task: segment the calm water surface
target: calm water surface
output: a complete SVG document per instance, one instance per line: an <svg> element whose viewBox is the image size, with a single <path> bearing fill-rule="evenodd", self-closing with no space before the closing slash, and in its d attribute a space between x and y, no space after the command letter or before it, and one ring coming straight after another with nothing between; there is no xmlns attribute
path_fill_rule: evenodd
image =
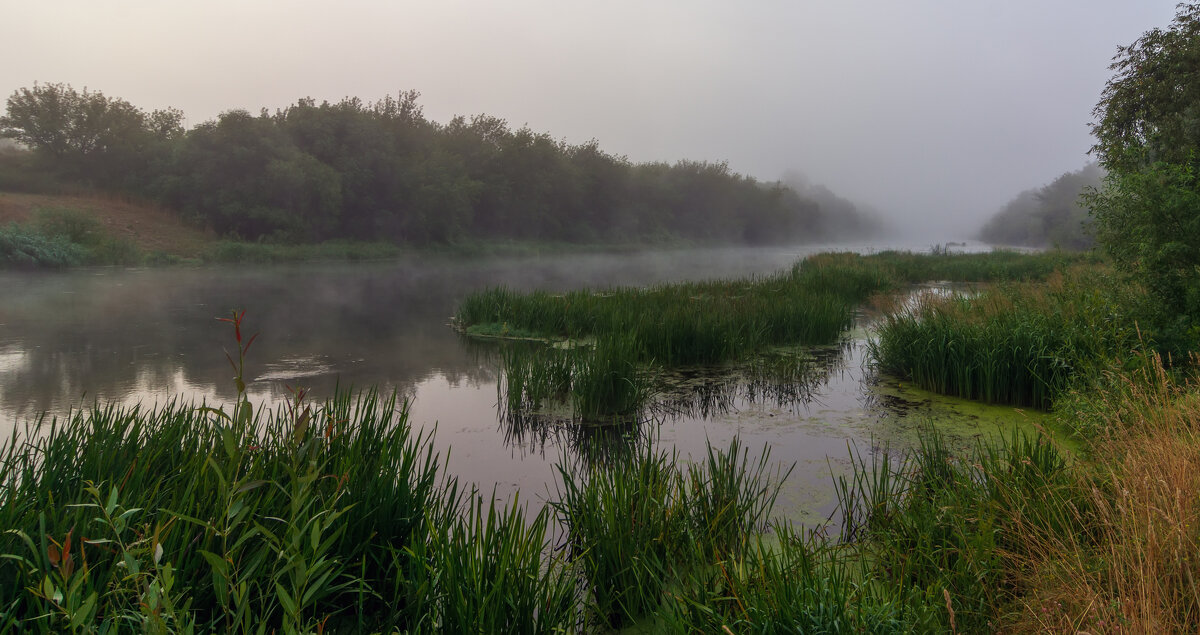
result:
<svg viewBox="0 0 1200 635"><path fill-rule="evenodd" d="M287 386L310 388L315 399L330 394L336 386L378 387L410 398L410 419L416 428L433 429L450 472L506 500L519 490L522 500L540 500L553 493L554 463L607 431L549 428L514 430L498 411L495 345L466 340L446 325L458 302L471 291L500 284L522 289L566 289L773 273L824 247L739 249L456 260L432 256L378 264L299 265L249 268L90 269L59 273L0 273L5 300L0 309L0 434L47 413L52 417L93 402L153 405L172 398L225 404L236 395L223 349L233 347L231 327L214 319L245 308L245 329L261 333L246 362L251 399L275 406L288 396ZM718 408L680 407L647 425L685 458L702 456L706 439L724 445L736 434L755 452L767 443L778 465L796 465L780 501L792 516L811 521L826 517L833 507L830 473L846 469L849 443L865 453L884 443L911 444L917 422L961 405L901 392L895 382L875 376L864 364L865 348L861 327L839 345L816 351L820 373L798 393L765 395L700 372L687 381L701 394L718 393ZM973 409L957 433L968 436L991 427L1007 413ZM859 252L883 247L859 246Z"/></svg>

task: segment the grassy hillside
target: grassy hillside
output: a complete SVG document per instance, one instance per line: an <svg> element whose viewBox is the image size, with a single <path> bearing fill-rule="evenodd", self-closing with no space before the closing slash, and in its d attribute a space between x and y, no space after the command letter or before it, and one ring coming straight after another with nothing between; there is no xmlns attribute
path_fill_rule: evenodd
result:
<svg viewBox="0 0 1200 635"><path fill-rule="evenodd" d="M109 238L132 244L138 251L148 254L167 254L184 258L197 258L217 242L213 233L187 226L176 214L156 206L98 195L59 195L0 192L0 228L14 224L33 227L43 227L54 218L68 217L85 226L82 231L99 231Z"/></svg>

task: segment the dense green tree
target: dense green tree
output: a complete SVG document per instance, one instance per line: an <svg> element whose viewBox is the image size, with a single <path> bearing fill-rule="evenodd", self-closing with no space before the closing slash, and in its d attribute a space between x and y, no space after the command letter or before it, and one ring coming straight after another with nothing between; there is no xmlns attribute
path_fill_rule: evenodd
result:
<svg viewBox="0 0 1200 635"><path fill-rule="evenodd" d="M1200 179L1195 162L1179 163L1156 162L1143 168L1123 174L1104 191L1092 195L1090 200L1098 229L1098 237L1118 264L1137 273L1169 316L1200 317L1200 286L1197 282L1200 271Z"/></svg>
<svg viewBox="0 0 1200 635"><path fill-rule="evenodd" d="M1200 321L1200 182L1195 175L1200 167L1200 38L1200 4L1180 4L1172 24L1167 29L1151 29L1129 46L1120 48L1110 68L1114 71L1094 112L1098 119L1092 130L1097 140L1094 151L1108 172L1103 189L1090 192L1085 199L1095 218L1098 239L1118 264L1144 282L1157 299L1160 310L1157 321L1175 334L1195 330Z"/></svg>
<svg viewBox="0 0 1200 635"><path fill-rule="evenodd" d="M76 176L110 182L120 179L122 187L129 185L127 177L145 178L148 163L162 154L154 147L182 135L182 112L171 109L148 113L121 99L107 97L99 91L77 90L66 84L36 84L31 88L18 89L8 98L6 114L0 118L0 136L14 139L49 159L56 168Z"/></svg>
<svg viewBox="0 0 1200 635"><path fill-rule="evenodd" d="M1166 29L1155 28L1145 33L1131 45L1119 48L1110 69L1115 73L1108 82L1093 113L1097 120L1091 128L1097 141L1093 149L1104 167L1118 175L1136 171L1156 162L1179 164L1195 160L1194 152L1200 143L1200 3L1180 4L1172 24Z"/></svg>
<svg viewBox="0 0 1200 635"><path fill-rule="evenodd" d="M689 240L706 243L777 243L827 239L862 223L854 205L830 195L818 201L779 183L765 184L732 172L726 163L685 161L639 165L604 151L594 139L577 145L485 115L455 118L443 126L425 119L415 91L406 91L370 104L352 97L333 104L306 98L274 113L233 110L184 132L178 111L144 112L120 100L50 84L20 91L10 100L7 121L26 121L28 111L42 114L36 125L7 125L11 135L39 148L49 162L64 170L79 158L102 154L104 159L80 173L99 187L120 187L163 201L222 234L251 240L300 241L353 238L422 244L500 238L586 242L611 241ZM101 135L86 143L78 141L72 117L62 114L82 109L62 102L86 102L105 116L80 119ZM27 129L40 135L35 145Z"/></svg>

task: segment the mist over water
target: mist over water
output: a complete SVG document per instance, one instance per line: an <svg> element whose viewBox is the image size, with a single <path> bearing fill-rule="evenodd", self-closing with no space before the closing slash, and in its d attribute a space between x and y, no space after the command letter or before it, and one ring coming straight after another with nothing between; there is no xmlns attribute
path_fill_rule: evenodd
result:
<svg viewBox="0 0 1200 635"><path fill-rule="evenodd" d="M736 248L466 259L416 257L395 262L348 265L290 265L249 270L235 267L144 269L106 268L35 274L0 273L9 300L0 311L0 435L36 419L42 411L53 417L92 403L152 406L174 399L220 405L237 397L224 350L235 350L230 326L215 319L245 309L244 334L261 333L247 356L248 393L260 409L278 407L290 396L288 388L311 388L311 400L322 400L337 388L374 388L408 398L413 426L437 433L437 449L450 455L449 472L507 500L520 491L524 500L543 495L554 478L554 461L622 430L536 425L517 427L505 423L497 394L498 360L495 343L466 339L447 325L459 301L472 291L492 286L554 290L763 275L789 267L806 254L833 249L875 251L891 247L922 249L932 245L879 244L788 248ZM746 386L717 375L688 370L684 390L639 432L653 432L685 457L701 455L706 438L720 446L738 433L754 449L770 442L779 465L800 463L782 502L811 521L832 508L827 457L846 459L848 438L869 447L882 437L911 435L911 429L896 429L887 400L864 388L864 347L860 338L826 350L810 384Z"/></svg>

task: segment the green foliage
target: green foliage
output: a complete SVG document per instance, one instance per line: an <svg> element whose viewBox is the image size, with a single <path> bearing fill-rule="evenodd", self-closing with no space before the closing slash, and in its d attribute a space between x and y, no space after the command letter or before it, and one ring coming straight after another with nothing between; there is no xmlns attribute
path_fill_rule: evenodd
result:
<svg viewBox="0 0 1200 635"><path fill-rule="evenodd" d="M1114 174L1107 179L1104 190L1090 194L1087 198L1096 220L1099 238L1118 266L1133 273L1160 304L1158 322L1165 325L1180 316L1193 325L1200 317L1200 183L1195 160L1185 164L1155 163L1133 172Z"/></svg>
<svg viewBox="0 0 1200 635"><path fill-rule="evenodd" d="M12 224L0 229L0 264L7 267L28 268L61 268L80 264L84 258L84 252L82 248L66 239L49 237L16 224Z"/></svg>
<svg viewBox="0 0 1200 635"><path fill-rule="evenodd" d="M659 450L645 439L605 460L560 467L559 501L550 503L569 534L571 554L587 583L590 611L603 627L620 627L660 612L673 589L698 571L710 570L727 558L741 557L748 549L753 536L764 528L785 475L768 472L769 454L766 449L753 461L735 438L728 449L709 449L706 463L680 468L675 456Z"/></svg>
<svg viewBox="0 0 1200 635"><path fill-rule="evenodd" d="M1194 150L1200 142L1200 79L1194 71L1200 64L1200 3L1181 3L1170 26L1166 29L1156 28L1147 31L1131 45L1120 47L1109 68L1115 73L1107 83L1093 114L1098 120L1091 128L1097 144L1092 148L1108 171L1128 175L1156 162L1182 164L1195 161Z"/></svg>
<svg viewBox="0 0 1200 635"><path fill-rule="evenodd" d="M0 151L0 191L16 193L57 194L70 194L79 193L88 189L78 183L63 178L47 168L46 163L33 151L23 150ZM7 141L0 136L0 143Z"/></svg>
<svg viewBox="0 0 1200 635"><path fill-rule="evenodd" d="M33 225L43 234L50 237L61 238L73 243L84 246L91 246L100 242L104 231L100 223L93 215L79 210L67 208L43 208L35 210Z"/></svg>
<svg viewBox="0 0 1200 635"><path fill-rule="evenodd" d="M695 162L635 164L601 150L595 141L573 145L490 116L458 117L443 125L424 118L415 90L370 103L352 97L333 103L302 99L277 113L230 110L185 132L178 111L145 112L122 100L60 84L36 85L13 93L0 132L34 147L45 171L106 190L118 190L162 201L229 239L299 243L348 240L440 245L495 239L606 243L682 241L761 244L824 240L868 233L876 224L852 204L824 190L801 193L781 183L765 183L731 172L725 163Z"/></svg>
<svg viewBox="0 0 1200 635"><path fill-rule="evenodd" d="M130 240L110 235L90 213L74 209L56 208L37 210L33 223L28 226L13 224L0 230L0 266L23 268L61 268L79 265L133 265L143 262L143 254Z"/></svg>
<svg viewBox="0 0 1200 635"><path fill-rule="evenodd" d="M1056 397L1066 389L1073 376L1140 347L1139 336L1127 300L1128 294L1114 278L1100 273L1076 271L1048 284L999 286L971 296L925 297L913 308L886 316L870 349L881 370L914 382L917 386L940 393L997 403L1048 408Z"/></svg>
<svg viewBox="0 0 1200 635"><path fill-rule="evenodd" d="M1085 200L1095 216L1099 242L1113 255L1115 262L1145 286L1161 305L1154 322L1180 344L1177 348L1190 348L1196 341L1196 326L1200 321L1200 243L1196 242L1200 189L1196 174L1200 161L1195 151L1200 142L1200 77L1194 71L1200 64L1200 3L1180 4L1170 28L1148 30L1130 46L1120 48L1110 68L1114 71L1094 112L1099 121L1091 128L1097 140L1094 150L1109 173L1103 190L1089 194Z"/></svg>
<svg viewBox="0 0 1200 635"><path fill-rule="evenodd" d="M925 431L919 446L896 461L885 450L868 461L857 459L852 476L839 479L838 492L844 537L854 540L868 568L864 574L905 608L906 632L922 622L921 631L940 631L981 632L993 630L998 610L1020 592L1012 575L1029 556L1030 536L1079 531L1080 510L1088 509L1086 494L1075 488L1065 460L1047 440L1015 432L996 445L982 445L967 456L955 457L936 433ZM929 610L942 600L954 613Z"/></svg>
<svg viewBox="0 0 1200 635"><path fill-rule="evenodd" d="M131 240L111 235L101 224L93 213L69 208L42 208L35 211L33 224L40 233L55 240L64 240L81 247L85 254L84 260L87 264L106 265L128 265L139 264L143 259L142 253Z"/></svg>
<svg viewBox="0 0 1200 635"><path fill-rule="evenodd" d="M138 177L145 177L153 162L162 156L162 148L172 139L182 135L182 112L170 109L148 113L121 99L107 97L98 91L76 90L67 84L35 84L32 88L20 88L8 98L6 115L0 118L0 136L15 139L45 156L54 168L67 175L100 181L116 189L135 187Z"/></svg>

